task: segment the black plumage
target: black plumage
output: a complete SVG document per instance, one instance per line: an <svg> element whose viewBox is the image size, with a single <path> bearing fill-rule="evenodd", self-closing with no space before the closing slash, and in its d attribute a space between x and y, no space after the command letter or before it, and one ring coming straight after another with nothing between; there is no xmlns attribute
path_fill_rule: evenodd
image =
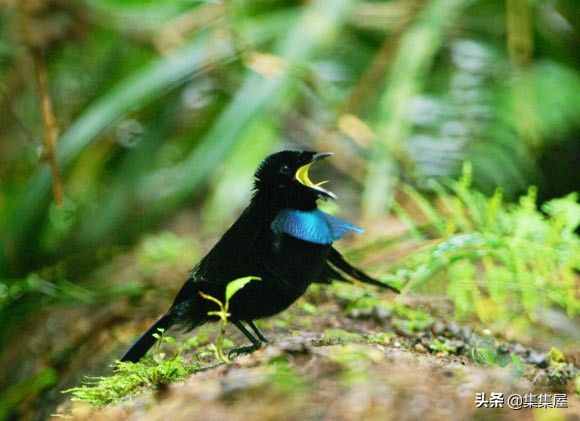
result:
<svg viewBox="0 0 580 421"><path fill-rule="evenodd" d="M252 346L238 349L241 351L250 351L258 348L266 339L254 324L254 320L274 315L286 309L304 293L312 282L329 283L333 280L349 282L353 279L396 291L393 287L382 283L350 265L331 244L350 231L362 231L348 222L321 212L317 207L317 199L334 198L334 194L311 181L307 171L313 162L331 155L305 151L284 151L268 156L256 171L253 196L249 205L238 219L194 269L167 312L146 332L141 336L121 359L134 362L142 358L155 342L154 334L161 328L167 329L175 324L190 329L215 319L207 314L217 309L216 304L202 297L201 292L224 302L227 283L244 276L257 276L262 280L250 282L230 299L230 320L252 341Z"/></svg>

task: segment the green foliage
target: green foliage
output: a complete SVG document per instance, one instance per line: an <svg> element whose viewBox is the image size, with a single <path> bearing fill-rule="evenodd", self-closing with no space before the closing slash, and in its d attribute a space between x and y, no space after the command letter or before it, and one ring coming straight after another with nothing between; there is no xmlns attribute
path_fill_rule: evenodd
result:
<svg viewBox="0 0 580 421"><path fill-rule="evenodd" d="M313 315L317 315L319 312L318 308L314 305L308 302L304 301L299 304L301 309L305 314L313 316Z"/></svg>
<svg viewBox="0 0 580 421"><path fill-rule="evenodd" d="M433 0L426 4L413 23L401 38L399 50L392 63L393 68L387 86L380 100L379 107L381 113L385 116L377 125L379 140L373 144L373 153L370 161L363 199L364 210L367 214L377 216L382 214L385 207L390 206L395 190L394 180L398 179L397 170L397 162L403 165L409 165L408 149L403 146L409 137L412 126L411 120L407 117L411 103L422 90L426 81L428 72L445 37L445 32L451 28L450 24L456 20L469 2L465 0Z"/></svg>
<svg viewBox="0 0 580 421"><path fill-rule="evenodd" d="M87 378L81 386L66 390L62 393L70 393L73 400L86 402L95 406L102 406L119 401L137 394L144 390L158 387L182 380L199 368L196 364L188 363L178 354L172 358L164 360L155 360L145 359L137 363L125 362L118 362L114 369L113 375L105 377Z"/></svg>
<svg viewBox="0 0 580 421"><path fill-rule="evenodd" d="M373 364L380 362L384 359L384 353L382 350L355 343L347 343L340 347L332 347L330 350L329 359L337 364L342 368L341 380L348 388L354 384L364 382L368 377Z"/></svg>
<svg viewBox="0 0 580 421"><path fill-rule="evenodd" d="M276 390L283 394L296 394L304 392L308 389L308 384L304 378L290 365L287 359L280 357L270 361L269 366L270 370L269 377L269 382L274 388Z"/></svg>
<svg viewBox="0 0 580 421"><path fill-rule="evenodd" d="M58 376L54 369L50 368L46 368L37 373L32 377L14 385L12 385L2 392L2 396L0 398L0 420L4 420L8 418L9 412L20 403L39 393L45 389L50 387L58 382Z"/></svg>
<svg viewBox="0 0 580 421"><path fill-rule="evenodd" d="M483 338L475 341L470 347L468 356L476 363L486 366L510 367L515 376L522 376L524 372L524 366L520 357L512 353L506 351L496 345L493 338Z"/></svg>
<svg viewBox="0 0 580 421"><path fill-rule="evenodd" d="M549 366L547 375L550 383L555 386L559 386L567 384L571 380L576 379L580 370L572 363L568 362L563 352L556 347L552 347L548 355L548 360Z"/></svg>
<svg viewBox="0 0 580 421"><path fill-rule="evenodd" d="M566 360L564 355L562 351L555 347L552 347L548 355L550 363L553 364L564 363Z"/></svg>
<svg viewBox="0 0 580 421"><path fill-rule="evenodd" d="M361 287L357 285L336 282L331 285L328 291L344 308L347 313L353 316L364 315L369 315L373 312L379 311L389 315L392 311L392 307L394 304L383 300L370 289Z"/></svg>
<svg viewBox="0 0 580 421"><path fill-rule="evenodd" d="M63 298L68 296L72 296L85 302L90 296L90 292L73 284L57 285L41 278L38 274L32 273L24 279L14 280L9 283L4 281L0 281L0 309L6 308L13 302L27 295L36 294L47 296Z"/></svg>
<svg viewBox="0 0 580 421"><path fill-rule="evenodd" d="M186 361L183 357L183 353L193 348L202 353L199 348L207 342L207 338L196 336L190 338L182 344L178 343L174 337L167 335L164 329L160 329L152 335L158 340L151 355L144 358L137 363L127 362L116 362L113 368L113 374L108 376L94 377L86 377L80 386L63 391L63 393L71 394L73 400L86 402L95 406L102 406L117 402L136 395L144 391L153 389L182 380L200 369L200 363L195 361Z"/></svg>
<svg viewBox="0 0 580 421"><path fill-rule="evenodd" d="M426 330L433 325L434 321L433 317L428 313L420 309L389 300L385 300L382 296L375 293L370 290L354 285L336 283L331 286L331 293L339 302L350 316L357 318L375 317L379 319L391 318L394 326L401 330L410 334Z"/></svg>
<svg viewBox="0 0 580 421"><path fill-rule="evenodd" d="M385 345L389 344L395 335L393 332L377 332L379 333L374 333L367 336L366 338L368 343L381 345Z"/></svg>
<svg viewBox="0 0 580 421"><path fill-rule="evenodd" d="M504 1L462 0L429 0L417 8L414 1L320 0L316 1L88 0L77 2L39 1L25 27L46 60L48 86L60 134L56 152L66 194L62 208L51 202L51 175L42 159L43 122L32 72L22 68L29 45L21 33L21 2L9 1L0 10L0 287L0 332L55 303L83 305L141 293L137 285L104 287L85 283L85 268L96 268L103 251L133 244L185 208L201 206L204 232L220 232L247 201L253 168L265 154L287 142L294 147L335 149L337 166L346 177L336 184L361 186L364 212L381 216L392 201L403 177L433 190L436 202L411 188L402 187L420 214L405 213L403 203L393 205L402 221L407 221L421 249L396 267L384 280L398 284L407 280L415 290L445 292L452 298L458 316L507 321L522 315L532 319L541 308L553 307L573 317L579 313L577 288L579 210L573 196L549 202L538 212L532 190L517 206L503 203L554 171L550 168L540 175L542 156L552 148L575 146L580 120L580 78L574 34L578 34L578 2L527 2L531 13L517 16L518 25L510 25ZM396 327L411 332L429 328L430 316L387 304L365 289L333 291L350 315L392 316ZM139 268L145 276L198 257L197 247L173 235L164 233L146 238L137 255ZM423 185L423 180L457 175L464 160L473 162L472 182ZM346 114L357 118L371 135L361 137L337 124ZM577 187L564 187L574 174L564 172L548 186L569 191ZM46 276L44 267L54 265L75 277ZM473 191L472 185L485 192L504 189L490 198ZM515 36L523 51L512 52ZM317 309L306 304L301 308L310 315Z"/></svg>
<svg viewBox="0 0 580 421"><path fill-rule="evenodd" d="M426 312L421 310L412 308L407 306L394 303L393 307L394 315L393 324L403 331L410 332L420 332L426 330L434 323L434 319Z"/></svg>
<svg viewBox="0 0 580 421"><path fill-rule="evenodd" d="M449 343L449 341L436 338L429 343L429 349L434 352L439 353L446 355L453 354L457 352L457 347Z"/></svg>
<svg viewBox="0 0 580 421"><path fill-rule="evenodd" d="M26 278L7 281L0 279L0 312L8 309L10 305L22 298L28 298L32 297L39 298L44 305L55 304L87 304L129 296L141 295L142 287L136 284L128 283L116 286L92 288L89 286L85 287L69 281L61 279L54 281L50 281L45 279L36 273L30 273Z"/></svg>
<svg viewBox="0 0 580 421"><path fill-rule="evenodd" d="M50 235L51 225L47 218L50 206L50 173L39 167L26 181L16 177L10 185L17 193L0 226L11 244L10 257L0 253L0 269L12 267L21 272L27 254L58 255L67 252L57 246L73 240L80 248L97 243L118 242L135 233L131 226L138 208L143 230L175 210L197 192L240 141L249 163L262 158L263 150L247 147L271 120L263 111L266 107L283 105L292 96L298 79L293 77L301 65L332 39L335 29L341 26L351 5L351 0L315 1L303 7L297 15L293 7L287 8L283 25L278 14L244 14L244 25L230 25L231 16L222 16L225 10L201 3L183 4L160 16L144 5L131 7L132 22L139 21L138 32L145 31L158 48L168 53L152 58L150 53L110 60L102 59L111 80L103 76L104 68L87 68L87 79L93 78L89 91L97 90L98 97L80 109L70 110L77 118L68 122L57 147L58 160L65 177L65 190L75 212L73 222L58 227L56 235ZM233 39L223 40L224 28L211 24L207 30L180 34L167 45L164 41L170 19L201 17L208 11L222 17L227 29L244 30L243 34L232 34ZM253 56L265 41L282 65L276 74L261 74L250 65ZM103 13L111 17L108 30L128 32L126 10L87 2L87 13ZM231 73L232 80L227 82L227 94L218 90L216 86L224 84L221 76L213 78L209 68ZM127 38L119 34L110 47L113 57L126 46L120 41ZM140 19L132 20L141 13L146 15L149 23L157 22L158 27L145 29ZM137 134L128 142L123 127L134 127ZM238 53L234 38L248 43L242 55ZM129 71L117 74L119 62L132 64ZM71 80L79 76L64 78L63 89L70 91ZM51 241L39 242L38 232L46 232ZM61 59L75 67L78 59L74 56ZM97 26L91 30L104 37L111 35ZM79 176L84 180L80 189L74 178ZM117 27L113 22L125 22Z"/></svg>
<svg viewBox="0 0 580 421"><path fill-rule="evenodd" d="M462 179L444 186L434 181L430 184L436 196L432 202L411 187L406 187L407 207L412 206L420 211L413 218L399 203L397 210L411 226L423 246L392 271L390 277L408 280L407 289L445 290L455 305L456 315L461 318L474 314L484 321L508 319L515 316L526 316L533 321L539 309L551 307L562 309L572 318L580 313L580 300L576 293L577 277L575 271L580 268L580 239L575 232L580 221L580 207L576 193L545 203L540 211L536 205L536 192L533 188L515 204L504 203L499 189L491 198L471 189L471 173L467 165Z"/></svg>
<svg viewBox="0 0 580 421"><path fill-rule="evenodd" d="M224 351L225 329L230 315L229 310L229 305L230 301L235 295L238 292L250 282L256 280L261 280L261 277L251 276L246 276L232 281L226 286L225 303L223 303L218 299L202 292L198 292L203 298L214 303L218 306L218 310L208 312L208 316L214 316L218 318L220 322L220 332L215 343L211 345L218 360L227 363L231 362L229 358Z"/></svg>
<svg viewBox="0 0 580 421"><path fill-rule="evenodd" d="M358 333L350 332L346 331L342 329L328 329L324 331L322 338L318 342L319 345L335 345L339 344L343 345L348 343L359 342L364 341L364 337Z"/></svg>
<svg viewBox="0 0 580 421"><path fill-rule="evenodd" d="M171 232L163 232L158 234L145 237L138 251L137 256L139 267L146 273L151 273L156 271L156 269L164 267L173 267L177 264L184 263L190 266L191 262L196 260L199 254L197 245L192 241L188 239L180 237Z"/></svg>

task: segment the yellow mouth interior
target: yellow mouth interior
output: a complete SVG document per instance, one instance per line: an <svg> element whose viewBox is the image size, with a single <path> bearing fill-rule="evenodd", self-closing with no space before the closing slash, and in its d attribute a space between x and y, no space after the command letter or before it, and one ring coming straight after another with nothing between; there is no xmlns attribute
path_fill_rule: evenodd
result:
<svg viewBox="0 0 580 421"><path fill-rule="evenodd" d="M296 171L295 175L295 179L305 186L312 188L319 189L323 185L328 182L328 180L322 181L318 183L314 183L309 176L309 170L312 162L302 166Z"/></svg>

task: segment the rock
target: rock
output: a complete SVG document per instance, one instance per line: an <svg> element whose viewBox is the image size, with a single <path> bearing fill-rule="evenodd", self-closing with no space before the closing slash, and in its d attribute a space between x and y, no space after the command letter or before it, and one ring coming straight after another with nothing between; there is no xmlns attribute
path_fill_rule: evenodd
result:
<svg viewBox="0 0 580 421"><path fill-rule="evenodd" d="M525 356L527 355L529 351L522 345L518 343L516 343L512 348L512 352L516 354L521 356Z"/></svg>
<svg viewBox="0 0 580 421"><path fill-rule="evenodd" d="M437 321L433 324L432 329L432 331L434 335L438 335L443 334L443 333L446 329L446 327L442 322L438 321Z"/></svg>
<svg viewBox="0 0 580 421"><path fill-rule="evenodd" d="M548 361L546 353L542 353L534 351L531 351L526 359L530 364L534 364L540 368L547 368L548 366Z"/></svg>
<svg viewBox="0 0 580 421"><path fill-rule="evenodd" d="M427 349L420 343L416 343L414 347L415 351L423 353L426 353L427 351Z"/></svg>
<svg viewBox="0 0 580 421"><path fill-rule="evenodd" d="M461 330L458 324L454 322L452 322L448 324L447 329L450 335L447 336L457 337L460 336Z"/></svg>

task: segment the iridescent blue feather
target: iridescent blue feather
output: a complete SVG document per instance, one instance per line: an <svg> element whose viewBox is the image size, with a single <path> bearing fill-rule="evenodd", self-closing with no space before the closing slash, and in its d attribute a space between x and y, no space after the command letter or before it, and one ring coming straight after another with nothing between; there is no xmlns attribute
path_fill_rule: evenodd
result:
<svg viewBox="0 0 580 421"><path fill-rule="evenodd" d="M349 232L362 233L362 229L346 221L323 212L319 210L306 211L283 209L276 217L271 225L272 230L278 234L284 233L296 238L306 241L318 244L329 244L341 238Z"/></svg>

